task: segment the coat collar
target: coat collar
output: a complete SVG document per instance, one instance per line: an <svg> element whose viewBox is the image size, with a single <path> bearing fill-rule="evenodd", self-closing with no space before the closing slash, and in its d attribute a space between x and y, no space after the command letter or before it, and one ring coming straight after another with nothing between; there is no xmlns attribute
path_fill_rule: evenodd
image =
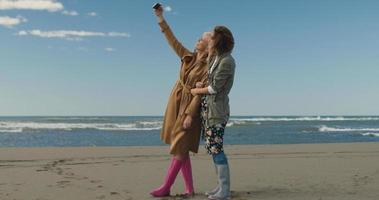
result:
<svg viewBox="0 0 379 200"><path fill-rule="evenodd" d="M216 61L215 66L211 73L209 74L213 74L214 70L215 71L219 64L222 59L231 54L229 53L231 52L227 52L220 55L214 56L213 56L209 63L208 67L209 71L213 65L213 64L215 61L216 57L218 57L218 59Z"/></svg>

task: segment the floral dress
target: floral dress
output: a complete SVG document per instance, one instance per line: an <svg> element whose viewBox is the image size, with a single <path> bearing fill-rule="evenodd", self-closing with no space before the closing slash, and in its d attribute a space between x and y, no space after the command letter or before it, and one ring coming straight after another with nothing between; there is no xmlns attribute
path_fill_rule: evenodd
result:
<svg viewBox="0 0 379 200"><path fill-rule="evenodd" d="M204 139L205 145L205 149L206 149L208 154L212 155L217 154L223 151L223 139L226 123L218 124L209 127L206 122L207 110L207 96L203 95L201 99L201 121L202 127L201 131L203 140Z"/></svg>

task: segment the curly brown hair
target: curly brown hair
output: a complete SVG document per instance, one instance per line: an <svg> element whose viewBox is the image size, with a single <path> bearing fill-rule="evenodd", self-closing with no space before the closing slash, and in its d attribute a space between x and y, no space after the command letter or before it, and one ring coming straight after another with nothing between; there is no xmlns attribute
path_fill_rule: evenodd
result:
<svg viewBox="0 0 379 200"><path fill-rule="evenodd" d="M232 33L227 27L223 26L216 26L213 30L213 35L212 40L214 40L213 46L212 53L216 53L216 54L220 55L224 53L230 52L233 50L234 46L234 38Z"/></svg>

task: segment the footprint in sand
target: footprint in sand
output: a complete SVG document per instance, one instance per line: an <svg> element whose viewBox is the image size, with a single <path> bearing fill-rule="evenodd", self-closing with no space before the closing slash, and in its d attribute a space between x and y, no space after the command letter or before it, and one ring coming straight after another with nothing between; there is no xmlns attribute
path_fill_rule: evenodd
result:
<svg viewBox="0 0 379 200"><path fill-rule="evenodd" d="M57 173L57 174L62 175L63 173L63 172L62 168L58 168L56 169Z"/></svg>
<svg viewBox="0 0 379 200"><path fill-rule="evenodd" d="M58 186L63 188L67 186L72 182L68 181L62 180L64 181L58 181L57 184Z"/></svg>
<svg viewBox="0 0 379 200"><path fill-rule="evenodd" d="M103 181L99 180L92 180L89 182L94 183L99 183Z"/></svg>
<svg viewBox="0 0 379 200"><path fill-rule="evenodd" d="M120 192L113 192L115 191L109 193L111 194L109 195L113 196L117 195L118 196L125 200L130 200L134 199L130 196L125 196L119 193ZM124 192L128 195L129 192L128 191Z"/></svg>
<svg viewBox="0 0 379 200"><path fill-rule="evenodd" d="M35 170L38 172L49 171L46 169L37 169L39 170Z"/></svg>
<svg viewBox="0 0 379 200"><path fill-rule="evenodd" d="M367 185L372 179L371 177L367 176L360 176L357 174L356 173L353 177L353 184L354 186L358 186Z"/></svg>
<svg viewBox="0 0 379 200"><path fill-rule="evenodd" d="M65 172L65 175L70 176L74 176L75 174L71 172L67 172L66 174Z"/></svg>

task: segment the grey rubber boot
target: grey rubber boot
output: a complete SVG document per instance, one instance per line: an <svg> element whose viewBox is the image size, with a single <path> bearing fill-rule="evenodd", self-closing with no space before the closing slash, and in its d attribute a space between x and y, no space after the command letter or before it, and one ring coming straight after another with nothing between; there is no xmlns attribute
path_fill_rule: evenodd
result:
<svg viewBox="0 0 379 200"><path fill-rule="evenodd" d="M220 185L219 181L217 181L218 183L216 187L212 190L210 191L206 191L205 194L207 196L216 194L219 190L220 189ZM218 169L216 165L215 166L216 175L218 176Z"/></svg>
<svg viewBox="0 0 379 200"><path fill-rule="evenodd" d="M208 198L208 199L217 200L225 200L230 198L230 178L229 165L216 165L218 172L219 190L218 192L213 195L209 195Z"/></svg>

